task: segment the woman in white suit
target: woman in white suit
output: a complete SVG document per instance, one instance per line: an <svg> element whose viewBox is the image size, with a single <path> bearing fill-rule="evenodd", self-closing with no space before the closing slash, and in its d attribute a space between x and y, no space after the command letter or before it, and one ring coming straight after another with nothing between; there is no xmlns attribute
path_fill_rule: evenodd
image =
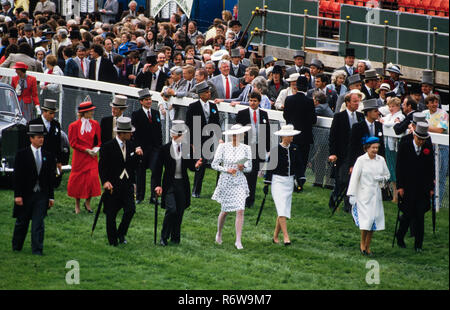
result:
<svg viewBox="0 0 450 310"><path fill-rule="evenodd" d="M358 158L353 168L347 193L349 200L352 205L352 213L355 223L361 231L360 254L371 256L370 245L372 237L374 231L385 230L385 222L383 204L381 189L390 178L390 174L385 159L377 154L379 147L379 138L375 137L364 137L363 146L366 153Z"/></svg>

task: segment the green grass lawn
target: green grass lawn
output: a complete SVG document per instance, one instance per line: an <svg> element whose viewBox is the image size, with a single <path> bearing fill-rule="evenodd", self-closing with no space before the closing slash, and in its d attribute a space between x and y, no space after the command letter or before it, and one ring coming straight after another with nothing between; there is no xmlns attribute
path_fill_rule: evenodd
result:
<svg viewBox="0 0 450 310"><path fill-rule="evenodd" d="M31 255L30 234L26 240L22 252L12 252L11 241L15 221L12 217L13 191L1 189L0 194L0 289L211 289L215 290L238 289L278 290L295 289L340 289L449 289L449 220L448 209L441 210L437 215L437 235L432 234L431 212L426 214L424 252L417 255L413 250L413 239L406 237L407 250L391 246L397 211L396 205L385 203L386 230L375 233L371 249L376 254L370 259L359 254L359 232L350 215L339 210L332 218L328 206L329 190L316 188L307 183L304 193L294 194L291 220L287 222L293 246L287 247L271 243L276 215L274 204L269 194L260 223L254 227L260 203L263 197L261 179L259 182L255 207L246 211L242 242L245 250L238 251L234 247L234 213L229 216L225 225L222 246L216 245L214 241L220 205L210 199L215 187L215 171L207 170L201 199L193 199L192 204L185 212L182 228L181 244L164 247L153 245L154 206L147 203L138 206L127 236L128 244L112 247L108 245L105 226L105 215L101 214L94 236L89 237L94 215L83 210L78 216L74 214L74 200L66 195L67 174L56 192L56 206L50 210L45 222L46 227L43 257ZM66 261L77 260L80 266L80 285L66 285ZM376 260L380 267L380 285L370 285L366 283L366 263L370 260ZM160 233L164 211L159 209L158 237ZM99 197L92 200L96 210Z"/></svg>

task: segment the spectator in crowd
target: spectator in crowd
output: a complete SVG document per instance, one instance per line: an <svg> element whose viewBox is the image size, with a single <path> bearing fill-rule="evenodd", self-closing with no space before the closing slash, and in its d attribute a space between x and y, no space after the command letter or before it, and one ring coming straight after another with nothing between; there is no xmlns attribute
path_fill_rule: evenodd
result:
<svg viewBox="0 0 450 310"><path fill-rule="evenodd" d="M241 57L239 49L232 49L231 52L231 67L230 74L236 78L240 78L244 76L246 67L242 64L241 63Z"/></svg>
<svg viewBox="0 0 450 310"><path fill-rule="evenodd" d="M87 49L82 45L77 45L75 49L76 53L76 57L73 58L76 63L77 63L78 67L79 77L85 79L89 78L89 68L90 62L87 58Z"/></svg>
<svg viewBox="0 0 450 310"><path fill-rule="evenodd" d="M138 16L137 9L137 2L133 0L134 1L130 1L128 5L129 10L124 11L121 16L120 18L122 21L125 17L129 16L136 17Z"/></svg>
<svg viewBox="0 0 450 310"><path fill-rule="evenodd" d="M413 115L417 112L417 101L415 101L410 95L403 100L401 108L402 108L402 112L405 117L402 121L398 120L394 120L395 124L394 124L393 128L396 134L399 135L406 134L409 127L409 126L413 120Z"/></svg>
<svg viewBox="0 0 450 310"><path fill-rule="evenodd" d="M16 62L12 68L16 70L16 76L12 77L11 85L15 90L17 94L20 107L24 118L28 121L32 120L35 116L35 108L38 115L42 114L41 113L38 95L37 82L36 77L26 74L28 67L25 63L21 62Z"/></svg>
<svg viewBox="0 0 450 310"><path fill-rule="evenodd" d="M389 74L390 77L384 81L384 83L388 83L390 85L390 89L395 93L395 96L402 98L408 93L408 90L405 82L401 80L400 81L400 76L403 75L400 70L400 67L397 65L393 65L392 63L388 64L386 70Z"/></svg>
<svg viewBox="0 0 450 310"><path fill-rule="evenodd" d="M359 74L355 74L347 78L348 88L348 92L346 93L356 90L360 91L362 87L362 82ZM345 96L346 95L340 95L337 100L336 105L335 112L341 112L345 110L344 100ZM361 93L364 98L360 99L363 100L365 97L365 95Z"/></svg>
<svg viewBox="0 0 450 310"><path fill-rule="evenodd" d="M370 61L366 60L359 60L357 63L357 72L360 76L360 79L363 80L365 79L365 74L366 70L368 70L372 69L372 66Z"/></svg>
<svg viewBox="0 0 450 310"><path fill-rule="evenodd" d="M336 103L338 96L336 91L331 89L327 89L326 87L328 83L328 76L322 73L320 73L316 75L314 88L308 90L307 95L309 98L313 98L313 94L318 91L322 92L326 95L327 103L333 112L335 110L336 104Z"/></svg>
<svg viewBox="0 0 450 310"><path fill-rule="evenodd" d="M288 83L284 81L283 76L284 76L283 71L281 67L277 65L276 64L273 68L272 73L272 78L268 83L268 91L267 95L272 105L274 104L278 97L281 91L289 87Z"/></svg>
<svg viewBox="0 0 450 310"><path fill-rule="evenodd" d="M119 9L119 4L117 0L106 0L104 3L103 7L104 8L100 10L101 15L101 19L103 23L111 23L111 24L116 21L116 17L118 13Z"/></svg>
<svg viewBox="0 0 450 310"><path fill-rule="evenodd" d="M310 74L311 78L310 79L310 84L309 88L315 88L315 77L319 74L323 72L324 68L323 62L318 59L313 59L310 65Z"/></svg>
<svg viewBox="0 0 450 310"><path fill-rule="evenodd" d="M289 87L285 89L281 90L276 100L275 105L274 105L277 110L283 110L284 108L285 101L288 96L295 95L297 92L297 80L300 75L299 73L292 73L285 81L289 83Z"/></svg>
<svg viewBox="0 0 450 310"><path fill-rule="evenodd" d="M385 116L390 113L389 112L388 101L391 97L387 97L387 96L391 91L390 85L387 83L382 83L380 87L376 91L379 97L377 98L379 107L380 107L379 110L382 115Z"/></svg>
<svg viewBox="0 0 450 310"><path fill-rule="evenodd" d="M293 66L286 70L286 76L284 77L288 78L291 74L296 73L303 74L299 72L302 68L306 68L304 67L306 56L306 52L299 50L298 50L294 52L294 66Z"/></svg>
<svg viewBox="0 0 450 310"><path fill-rule="evenodd" d="M378 137L369 136L371 137L365 137L363 143L364 154L359 156L356 161L351 176L347 193L349 200L352 205L352 214L356 225L361 231L360 251L362 255L373 256L370 248L373 232L385 229L385 221L383 203L381 188L390 177L389 170L383 157L377 154L380 146Z"/></svg>
<svg viewBox="0 0 450 310"><path fill-rule="evenodd" d="M425 103L425 99L431 94L433 93L433 85L434 87L433 78L433 72L430 70L424 70L422 75L421 88L422 93L422 97L418 103L418 111L422 111L427 109L427 107Z"/></svg>
<svg viewBox="0 0 450 310"><path fill-rule="evenodd" d="M58 83L50 83L46 82L44 83L40 83L40 87L44 94L43 98L54 97L62 91L62 85ZM61 69L57 64L57 59L56 57L52 55L48 55L45 61L46 61L46 69L44 73L47 74L51 74L59 76L64 76L64 72Z"/></svg>
<svg viewBox="0 0 450 310"><path fill-rule="evenodd" d="M136 78L144 66L144 64L140 61L140 57L138 52L136 51L131 51L127 56L128 60L128 64L126 68L126 73L128 80L128 85L131 86L136 86Z"/></svg>
<svg viewBox="0 0 450 310"><path fill-rule="evenodd" d="M1 67L12 68L17 62L21 62L27 65L29 71L38 72L43 72L42 66L37 60L33 58L34 54L29 44L25 42L18 45L18 52L13 54L11 53L5 61L1 65Z"/></svg>
<svg viewBox="0 0 450 310"><path fill-rule="evenodd" d="M353 48L346 48L344 58L345 65L342 67L336 69L335 72L343 70L344 71L346 75L345 76L346 78L352 76L352 75L357 73L357 68L354 67L355 57L355 49ZM348 86L348 82L346 79L344 82L346 86ZM332 77L332 84L334 84L333 79ZM340 96L341 94L337 90L335 91L337 91ZM340 74L336 76L341 76L341 74Z"/></svg>
<svg viewBox="0 0 450 310"><path fill-rule="evenodd" d="M197 24L196 22L192 20L193 21L189 21L188 25L188 29L187 36L189 38L190 42L190 44L195 45L197 44L197 37L202 34L197 28ZM204 40L204 37L203 38Z"/></svg>
<svg viewBox="0 0 450 310"><path fill-rule="evenodd" d="M337 96L339 96L344 95L347 91L346 81L347 79L347 74L345 70L344 70L338 69L340 70L335 70L332 74L331 79L331 83L326 86L326 88L332 90L336 91Z"/></svg>
<svg viewBox="0 0 450 310"><path fill-rule="evenodd" d="M223 99L231 99L233 94L234 93L239 90L239 80L236 78L230 75L230 62L227 60L220 60L219 63L219 69L221 74L210 79L210 81L215 87L217 91L218 98Z"/></svg>
<svg viewBox="0 0 450 310"><path fill-rule="evenodd" d="M104 51L101 45L94 44L91 48L91 60L89 64L89 79L94 80L112 83L116 83L118 79L117 72L114 68L113 63L109 59L104 56Z"/></svg>
<svg viewBox="0 0 450 310"><path fill-rule="evenodd" d="M111 115L102 118L100 122L101 134L101 140L103 144L115 138L117 133L114 129L117 125L117 119L122 116L124 112L128 107L127 102L127 97L120 95L115 95L113 102L110 103L111 111Z"/></svg>
<svg viewBox="0 0 450 310"><path fill-rule="evenodd" d="M373 99L377 99L378 95L375 91L378 77L377 76L375 69L365 70L365 76L364 80L365 82L361 90L364 94L366 100Z"/></svg>

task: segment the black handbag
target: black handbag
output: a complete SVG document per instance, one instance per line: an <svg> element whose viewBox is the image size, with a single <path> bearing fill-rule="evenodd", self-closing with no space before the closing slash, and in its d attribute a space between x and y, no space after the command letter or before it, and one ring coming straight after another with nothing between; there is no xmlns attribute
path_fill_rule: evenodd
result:
<svg viewBox="0 0 450 310"><path fill-rule="evenodd" d="M382 200L385 201L392 201L393 199L393 194L391 189L390 182L387 182L385 186L381 189L382 195Z"/></svg>

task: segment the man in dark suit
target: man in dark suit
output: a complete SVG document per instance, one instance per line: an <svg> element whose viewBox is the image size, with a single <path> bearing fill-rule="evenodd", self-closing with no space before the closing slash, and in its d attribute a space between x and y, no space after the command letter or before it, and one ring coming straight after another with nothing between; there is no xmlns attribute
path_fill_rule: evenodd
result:
<svg viewBox="0 0 450 310"><path fill-rule="evenodd" d="M117 73L118 79L116 83L119 84L128 86L128 79L126 75L126 70L124 70L125 64L125 59L123 56L116 54L113 59L114 69L115 69Z"/></svg>
<svg viewBox="0 0 450 310"><path fill-rule="evenodd" d="M378 105L376 99L370 99L363 102L364 106L363 111L365 119L357 123L352 126L349 148L349 166L351 171L358 157L364 154L362 142L362 138L367 136L371 137L375 137L379 138L379 148L378 155L385 157L385 150L384 141L383 126L378 120L380 114L378 110Z"/></svg>
<svg viewBox="0 0 450 310"><path fill-rule="evenodd" d="M363 113L357 112L360 100L358 95L349 93L345 98L346 110L335 114L330 128L329 137L329 161L334 164L335 185L329 201L330 208L333 208L339 195L344 191L348 184L350 175L349 173L348 158L348 147L350 139L352 125L365 119ZM351 205L348 200L348 196L344 194L344 212L350 212Z"/></svg>
<svg viewBox="0 0 450 310"><path fill-rule="evenodd" d="M417 105L418 105L417 101L412 98L413 97L408 96L403 100L402 107L402 111L405 116L404 120L403 121L399 121L395 124L393 128L396 134L400 135L404 134L407 130L413 119L414 115L417 111Z"/></svg>
<svg viewBox="0 0 450 310"><path fill-rule="evenodd" d="M135 172L139 156L143 154L141 149L135 149L131 141L131 136L135 129L131 126L131 119L127 117L118 117L114 129L116 133L115 138L102 144L100 151L99 165L99 175L105 191L104 196L104 212L106 215L106 227L108 239L110 245L117 246L118 242L127 244L125 237L132 219L135 212L134 194ZM117 213L123 208L124 211L121 223L117 230L116 221Z"/></svg>
<svg viewBox="0 0 450 310"><path fill-rule="evenodd" d="M147 58L147 62L142 69L138 74L136 78L136 86L140 88L148 88L153 91L161 92L163 88L168 77L165 73L161 71L158 65L157 58L155 54L151 54Z"/></svg>
<svg viewBox="0 0 450 310"><path fill-rule="evenodd" d="M338 95L336 91L328 88L327 90L326 86L328 85L329 81L328 76L323 73L321 73L316 75L314 88L308 90L307 93L307 97L313 99L313 94L317 91L322 91L326 96L326 101L328 105L332 111L335 111L337 99L338 99Z"/></svg>
<svg viewBox="0 0 450 310"><path fill-rule="evenodd" d="M237 78L240 78L244 76L246 67L242 64L240 63L241 59L240 51L239 48L237 48L231 50L231 60L230 75L231 75Z"/></svg>
<svg viewBox="0 0 450 310"><path fill-rule="evenodd" d="M19 45L24 42L29 44L32 49L34 50L35 46L36 48L35 41L33 35L33 25L31 24L25 24L23 29L24 33L24 36L18 41L18 45Z"/></svg>
<svg viewBox="0 0 450 310"><path fill-rule="evenodd" d="M365 82L363 86L362 87L361 92L363 92L366 100L379 98L379 96L375 91L377 84L378 77L377 76L375 68L370 70L366 70L365 72L365 76L364 80Z"/></svg>
<svg viewBox="0 0 450 310"><path fill-rule="evenodd" d="M347 74L347 79L350 75L351 76L357 72L357 69L358 68L354 67L355 55L355 49L353 48L346 48L344 58L345 65L341 67L336 69L337 70L342 70L346 72ZM348 80L346 79L345 85L348 86Z"/></svg>
<svg viewBox="0 0 450 310"><path fill-rule="evenodd" d="M194 157L198 156L206 160L208 159L212 159L214 152L214 146L221 137L219 112L215 103L209 102L211 95L210 87L206 81L195 85L196 94L199 96L199 100L189 105L186 114L186 124L190 131L190 139L196 153ZM194 182L192 192L192 197L199 198L201 193L202 183L207 165L202 165L200 169L195 172ZM204 127L211 124L215 124L218 131L220 132L212 132L208 135L202 135ZM203 154L203 147L205 142L208 141L211 143L210 138L215 138L215 144L210 145L209 154Z"/></svg>
<svg viewBox="0 0 450 310"><path fill-rule="evenodd" d="M306 54L307 53L301 50L297 50L294 54L294 66L291 67L286 70L286 73L285 78L289 78L290 75L296 73L300 73L301 68L305 68L304 63L305 65Z"/></svg>
<svg viewBox="0 0 450 310"><path fill-rule="evenodd" d="M54 185L56 172L55 159L53 155L42 148L45 134L44 125L38 124L28 125L31 145L24 149L18 151L15 158L13 179L14 195L14 209L13 216L16 220L12 242L13 251L21 251L26 237L30 220L32 221L31 238L32 253L36 255L43 255L44 227L44 219L47 214L47 209L54 205Z"/></svg>
<svg viewBox="0 0 450 310"><path fill-rule="evenodd" d="M137 76L144 66L140 61L140 56L138 51L131 51L127 56L129 60L129 64L126 67L126 75L128 79L128 85L133 87L136 83L136 78Z"/></svg>
<svg viewBox="0 0 450 310"><path fill-rule="evenodd" d="M142 160L138 166L136 174L136 203L139 204L144 200L145 196L146 174L147 169L153 170L157 158L158 152L162 144L161 120L159 111L155 109L151 109L152 103L151 93L147 87L138 92L139 100L142 107L131 114L132 124L136 129L133 139L136 146L142 149L143 153L143 157ZM154 202L154 192L155 184L151 183L151 196L150 201Z"/></svg>
<svg viewBox="0 0 450 310"><path fill-rule="evenodd" d="M260 164L266 160L266 152L270 152L270 124L267 112L260 109L259 105L261 101L261 95L256 92L252 92L249 96L249 108L239 111L236 117L236 123L244 126L251 125L252 129L247 133L245 135L245 144L252 146L252 172L245 174L250 192L249 196L246 200L246 207L251 208L254 204L257 179L258 172L260 171Z"/></svg>
<svg viewBox="0 0 450 310"><path fill-rule="evenodd" d="M44 99L44 103L41 105L42 115L39 117L30 121L28 125L35 124L39 124L44 125L44 130L45 134L42 149L50 153L54 156L56 161L56 165L59 171L59 175L62 171L62 163L61 130L61 126L59 122L55 118L55 113L58 111L57 106L57 101L50 99Z"/></svg>
<svg viewBox="0 0 450 310"><path fill-rule="evenodd" d="M79 77L79 67L73 58L75 54L73 48L70 46L66 46L63 50L63 56L65 60L64 73L65 76L74 77Z"/></svg>
<svg viewBox="0 0 450 310"><path fill-rule="evenodd" d="M283 116L287 124L293 124L295 129L301 131L301 134L295 136L293 141L298 147L297 149L302 163L301 176L302 183L297 185L303 189L303 185L306 180L305 173L311 145L314 143L312 132L312 127L317 121L317 117L315 111L314 103L312 99L306 97L306 92L308 88L308 79L302 75L297 79L297 87L298 91L297 94L287 97L285 101L285 107L283 112Z"/></svg>
<svg viewBox="0 0 450 310"><path fill-rule="evenodd" d="M112 62L107 58L103 57L104 51L102 46L97 44L93 44L91 48L91 60L89 64L89 79L94 80L112 83L117 83L118 79L117 71L115 69Z"/></svg>
<svg viewBox="0 0 450 310"><path fill-rule="evenodd" d="M416 252L421 252L424 235L424 216L426 212L430 210L430 200L434 194L435 180L435 164L433 147L425 141L429 138L428 129L428 124L423 122L418 122L411 138L402 141L399 145L396 166L397 188L400 200L399 207L403 214L400 218L400 223L397 235L397 244L402 248L406 247L404 237L411 223L413 223L414 229L415 243L414 247Z"/></svg>
<svg viewBox="0 0 450 310"><path fill-rule="evenodd" d="M116 132L114 129L116 126L116 122L118 118L122 116L127 107L128 107L126 101L127 101L127 97L120 95L116 95L114 99L110 104L112 112L112 116L107 116L101 119L100 125L101 131L101 140L103 144L116 137Z"/></svg>
<svg viewBox="0 0 450 310"><path fill-rule="evenodd" d="M187 173L187 169L193 171L201 166L202 162L201 157L196 163L193 157L193 149L189 145L189 141L184 141L183 137L188 132L185 123L177 123L171 127L170 133L173 140L161 148L152 178L152 182L156 185L155 191L158 196L162 196L161 207L166 209L161 235L160 244L167 247L169 237L173 243L180 244L181 226L184 211L191 203L189 177ZM164 175L161 184L161 178L164 167Z"/></svg>

